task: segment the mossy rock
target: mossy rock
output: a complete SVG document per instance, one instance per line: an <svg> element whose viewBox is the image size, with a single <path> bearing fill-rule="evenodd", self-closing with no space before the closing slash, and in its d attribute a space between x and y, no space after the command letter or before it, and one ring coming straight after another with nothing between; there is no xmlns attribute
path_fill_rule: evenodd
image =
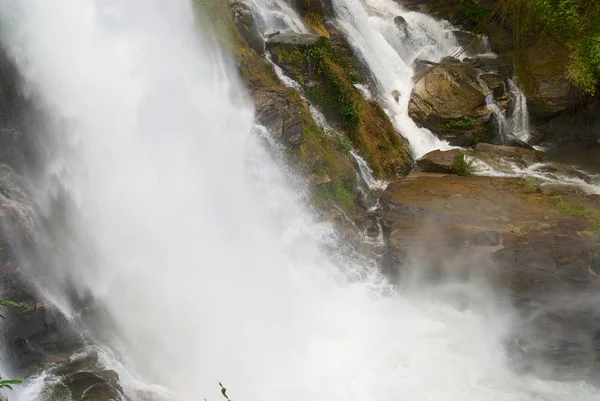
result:
<svg viewBox="0 0 600 401"><path fill-rule="evenodd" d="M347 135L355 149L361 152L377 176L384 178L398 177L408 172L412 166L412 160L406 140L395 130L389 118L376 102L367 100L354 84L366 82L360 66L356 61L349 46L338 38L332 40L322 37L313 42L315 35L302 34L295 40L296 44L289 40L281 43L277 41L268 45L272 53L274 61L289 75L302 85L308 99L319 106L333 126Z"/></svg>

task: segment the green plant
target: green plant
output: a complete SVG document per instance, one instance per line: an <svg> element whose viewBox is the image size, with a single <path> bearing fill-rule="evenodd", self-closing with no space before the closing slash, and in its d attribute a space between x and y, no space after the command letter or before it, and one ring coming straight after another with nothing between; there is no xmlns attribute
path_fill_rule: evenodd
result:
<svg viewBox="0 0 600 401"><path fill-rule="evenodd" d="M527 177L521 184L521 186L520 190L522 193L529 194L537 193L541 192L540 186L536 184L531 177Z"/></svg>
<svg viewBox="0 0 600 401"><path fill-rule="evenodd" d="M13 390L13 385L23 384L21 383L23 382L19 380L11 379L7 380L0 377L0 389L6 389ZM11 300L1 299L0 300L0 306L10 306L21 307L21 304ZM0 318L4 319L5 317L2 315L0 315Z"/></svg>
<svg viewBox="0 0 600 401"><path fill-rule="evenodd" d="M440 128L446 130L467 130L472 128L476 125L477 121L473 118L466 116L464 116L459 118L451 120L445 123L437 125Z"/></svg>
<svg viewBox="0 0 600 401"><path fill-rule="evenodd" d="M582 217L588 220L592 223L592 230L595 232L600 232L600 210L591 208L586 205L578 203L570 202L563 201L561 197L557 197L555 207L554 205L554 210L561 213L566 215L578 217Z"/></svg>
<svg viewBox="0 0 600 401"><path fill-rule="evenodd" d="M227 390L226 389L222 384L223 383L219 382L219 385L221 389L221 393L223 396L227 401L231 401L227 394Z"/></svg>
<svg viewBox="0 0 600 401"><path fill-rule="evenodd" d="M460 4L457 9L462 15L475 24L478 25L482 23L490 16L491 12L490 8L484 5L481 5L470 1Z"/></svg>
<svg viewBox="0 0 600 401"><path fill-rule="evenodd" d="M339 204L346 210L353 211L355 207L354 195L339 182L332 182L328 183L319 185L315 189L315 196L318 201L325 201L332 200Z"/></svg>
<svg viewBox="0 0 600 401"><path fill-rule="evenodd" d="M467 176L471 175L475 172L475 168L472 160L467 159L466 155L461 151L459 151L453 163L450 167L450 172L457 175L462 176Z"/></svg>
<svg viewBox="0 0 600 401"><path fill-rule="evenodd" d="M596 94L600 81L600 0L502 0L496 3L498 15L502 19L509 16L513 24L515 49L514 58L516 70L522 84L529 87L530 76L540 74L532 66L536 60L527 60L524 56L524 46L534 38L538 39L545 36L559 45L562 49L557 56L556 66L577 86L585 92L591 94ZM530 91L536 91L534 86Z"/></svg>
<svg viewBox="0 0 600 401"><path fill-rule="evenodd" d="M13 385L22 384L22 381L18 380L5 380L0 377L0 389L7 388L5 389L13 390L12 384Z"/></svg>

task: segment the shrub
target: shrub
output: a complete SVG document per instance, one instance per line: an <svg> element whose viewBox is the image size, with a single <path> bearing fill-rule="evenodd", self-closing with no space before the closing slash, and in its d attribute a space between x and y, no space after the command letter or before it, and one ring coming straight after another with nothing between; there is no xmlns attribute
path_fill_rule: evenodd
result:
<svg viewBox="0 0 600 401"><path fill-rule="evenodd" d="M471 175L475 172L475 168L472 160L467 159L466 155L461 151L459 151L453 163L450 168L451 173L461 176L467 176Z"/></svg>

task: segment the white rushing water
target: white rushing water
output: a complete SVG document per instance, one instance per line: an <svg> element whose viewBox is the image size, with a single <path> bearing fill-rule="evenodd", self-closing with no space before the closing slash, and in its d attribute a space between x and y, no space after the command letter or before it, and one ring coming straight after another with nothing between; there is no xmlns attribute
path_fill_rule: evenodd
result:
<svg viewBox="0 0 600 401"><path fill-rule="evenodd" d="M529 115L527 107L527 100L525 95L513 80L509 80L509 90L514 94L515 100L514 110L510 118L510 127L513 135L526 143L530 138Z"/></svg>
<svg viewBox="0 0 600 401"><path fill-rule="evenodd" d="M500 107L496 104L492 94L489 94L486 98L486 105L488 109L492 111L492 123L494 126L494 131L497 136L500 143L502 144L506 143L507 131L509 128L509 124L507 119Z"/></svg>
<svg viewBox="0 0 600 401"><path fill-rule="evenodd" d="M454 308L448 294L464 288L459 284L388 295L389 286L368 261L323 253L321 244L336 240L332 232L314 224L305 208L302 191L269 155L252 123L252 110L239 94L241 89L217 51L197 36L189 3L182 0L57 0L3 2L0 11L4 39L27 84L27 90L50 117L42 134L53 138L47 176L67 188L75 203L68 213L77 232L94 252L66 254L79 262L70 274L104 306L118 327L104 354L106 365L119 371L124 389L134 399L220 400L217 382L225 383L233 400L256 401L284 400L295 401L467 400L504 401L547 400L597 400L600 394L582 382L554 383L511 372L500 342L507 327L506 315L495 308L483 288L465 287L463 308ZM16 396L19 401L36 400L45 378L41 376L22 386ZM39 185L38 200L43 202L51 188ZM140 397L137 389L154 394ZM348 276L364 278L360 281L348 281Z"/></svg>
<svg viewBox="0 0 600 401"><path fill-rule="evenodd" d="M412 64L418 58L435 61L454 52L459 46L449 27L423 14L402 10L398 4L392 0L333 0L337 20L350 43L362 58L374 77L377 93L376 97L390 116L397 130L408 140L415 157L419 157L432 150L450 148L446 142L440 140L428 130L417 127L408 114L408 105L413 84L412 79L413 73ZM394 18L399 15L405 18L407 25L406 35L394 24ZM398 91L400 95L398 103L394 100L393 91Z"/></svg>

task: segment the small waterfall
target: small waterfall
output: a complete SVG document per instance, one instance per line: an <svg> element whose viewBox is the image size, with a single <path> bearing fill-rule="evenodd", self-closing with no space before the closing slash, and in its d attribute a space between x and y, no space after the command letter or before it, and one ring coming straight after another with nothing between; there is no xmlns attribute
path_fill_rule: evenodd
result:
<svg viewBox="0 0 600 401"><path fill-rule="evenodd" d="M257 21L258 26L263 32L269 30L290 30L304 33L309 32L302 20L295 11L285 0L251 0L253 7L253 13Z"/></svg>
<svg viewBox="0 0 600 401"><path fill-rule="evenodd" d="M527 100L525 95L513 80L509 80L509 89L515 100L514 108L509 120L509 123L512 134L519 139L526 142L530 139L529 120L529 115L527 107Z"/></svg>
<svg viewBox="0 0 600 401"><path fill-rule="evenodd" d="M412 152L418 157L434 149L448 149L449 145L438 138L428 130L420 128L414 123L408 114L408 106L413 85L412 78L414 74L412 63L418 58L436 61L453 52L459 46L449 24L439 22L424 14L404 11L394 0L333 0L336 17L336 21L341 27L349 42L364 61L375 80L373 91L374 98L380 102L390 117L396 129L408 139ZM406 21L408 35L404 35L394 22L396 16L402 16ZM398 102L394 99L394 90L399 93Z"/></svg>
<svg viewBox="0 0 600 401"><path fill-rule="evenodd" d="M349 152L351 153L357 163L361 179L364 181L368 188L373 189L384 190L389 183L383 180L378 180L373 177L373 170L369 167L367 162L359 155L354 151Z"/></svg>
<svg viewBox="0 0 600 401"><path fill-rule="evenodd" d="M501 144L505 144L506 142L509 126L508 121L505 115L498 105L496 104L492 94L486 96L486 105L492 112L492 118L498 140Z"/></svg>

